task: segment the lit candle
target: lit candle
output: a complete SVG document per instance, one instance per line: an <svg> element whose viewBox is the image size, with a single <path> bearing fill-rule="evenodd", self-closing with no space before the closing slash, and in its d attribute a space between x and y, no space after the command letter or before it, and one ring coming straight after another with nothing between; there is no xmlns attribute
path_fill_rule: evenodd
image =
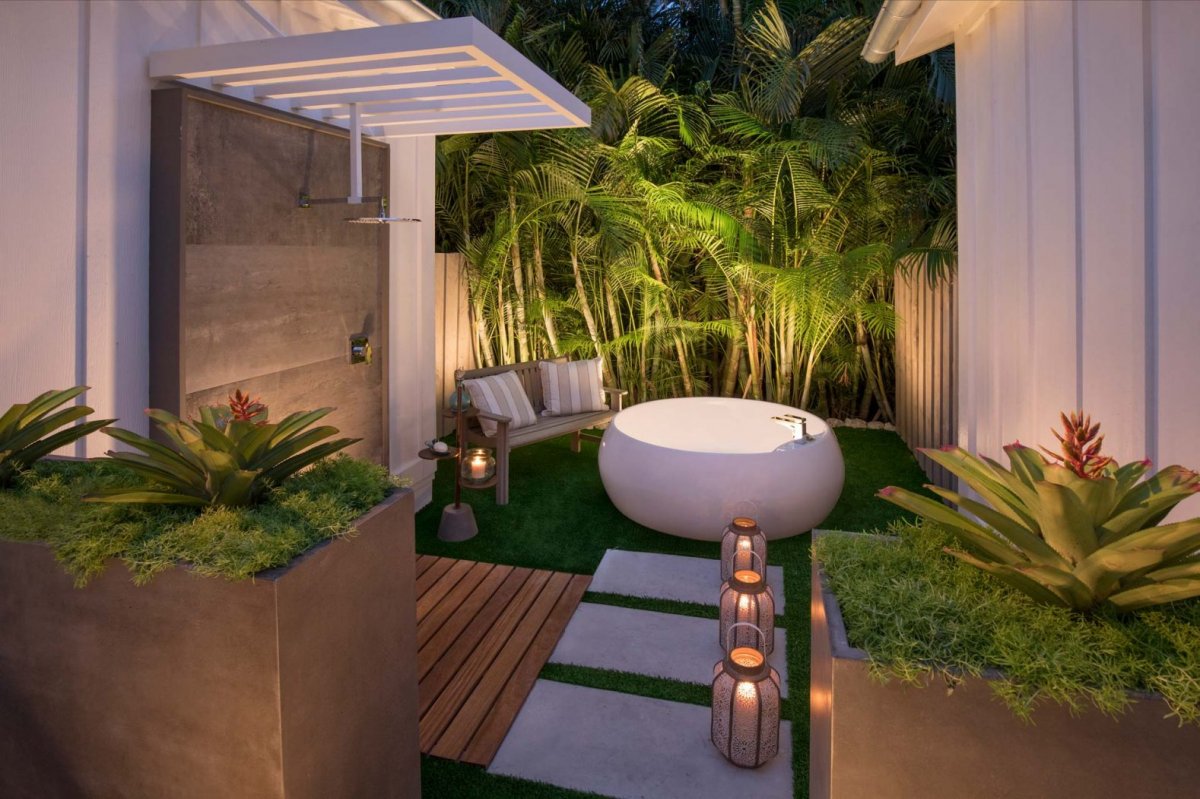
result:
<svg viewBox="0 0 1200 799"><path fill-rule="evenodd" d="M486 458L477 455L472 457L469 463L470 475L471 479L478 480L484 479L487 465Z"/></svg>

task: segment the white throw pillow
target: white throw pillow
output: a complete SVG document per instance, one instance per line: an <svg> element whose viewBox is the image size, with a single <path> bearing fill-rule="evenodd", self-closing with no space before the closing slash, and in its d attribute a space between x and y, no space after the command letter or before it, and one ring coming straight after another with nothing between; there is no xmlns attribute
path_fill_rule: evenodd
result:
<svg viewBox="0 0 1200 799"><path fill-rule="evenodd" d="M509 430L536 424L537 417L520 381L514 372L504 372L486 377L463 380L464 384L470 395L472 404L479 410L510 418ZM495 421L480 417L479 421L483 432L487 437L495 436L499 428Z"/></svg>
<svg viewBox="0 0 1200 799"><path fill-rule="evenodd" d="M601 369L601 360L595 359L564 363L545 361L539 363L545 409L543 413L547 416L560 416L608 410L603 400Z"/></svg>

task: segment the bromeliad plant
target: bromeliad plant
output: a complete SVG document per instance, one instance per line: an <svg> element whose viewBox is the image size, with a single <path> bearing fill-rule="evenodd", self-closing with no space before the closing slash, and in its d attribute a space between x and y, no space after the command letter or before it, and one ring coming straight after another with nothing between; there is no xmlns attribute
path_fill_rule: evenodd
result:
<svg viewBox="0 0 1200 799"><path fill-rule="evenodd" d="M1049 458L1016 442L1004 448L1011 468L956 447L923 451L928 457L961 479L983 502L929 484L928 489L957 506L958 510L901 488L887 487L879 495L902 508L945 526L965 551L947 547L947 553L988 572L1037 601L1086 612L1106 604L1124 612L1200 596L1200 518L1160 526L1160 522L1181 501L1200 491L1200 474L1172 465L1143 480L1150 461L1139 461L1119 466L1100 453L1099 426L1081 413L1063 415L1062 455L1051 453Z"/></svg>
<svg viewBox="0 0 1200 799"><path fill-rule="evenodd" d="M18 473L28 468L41 458L50 453L112 423L113 419L95 420L76 425L72 424L94 412L90 406L76 405L55 411L88 390L88 386L77 386L69 389L48 391L25 403L13 404L0 418L0 489L9 486Z"/></svg>
<svg viewBox="0 0 1200 799"><path fill-rule="evenodd" d="M329 408L293 413L277 423L267 422L267 407L238 391L227 406L201 408L201 419L184 421L166 411L151 409L146 412L165 438L164 444L120 428L106 428L104 432L142 453L109 451L108 455L151 482L146 486L113 488L90 495L84 499L95 502L240 507L256 504L264 498L270 489L300 470L360 440L351 437L324 441L340 431L332 426L311 427L333 409Z"/></svg>

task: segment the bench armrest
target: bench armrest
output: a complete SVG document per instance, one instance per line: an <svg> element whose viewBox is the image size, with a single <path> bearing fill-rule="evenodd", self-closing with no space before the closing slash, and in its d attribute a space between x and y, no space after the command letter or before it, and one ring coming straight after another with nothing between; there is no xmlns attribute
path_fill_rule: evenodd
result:
<svg viewBox="0 0 1200 799"><path fill-rule="evenodd" d="M601 392L610 395L612 403L616 406L612 409L618 413L622 410L623 398L628 394L627 390L611 387L602 387Z"/></svg>
<svg viewBox="0 0 1200 799"><path fill-rule="evenodd" d="M474 415L496 422L497 424L506 426L511 423L512 419L509 417L490 413L476 408Z"/></svg>

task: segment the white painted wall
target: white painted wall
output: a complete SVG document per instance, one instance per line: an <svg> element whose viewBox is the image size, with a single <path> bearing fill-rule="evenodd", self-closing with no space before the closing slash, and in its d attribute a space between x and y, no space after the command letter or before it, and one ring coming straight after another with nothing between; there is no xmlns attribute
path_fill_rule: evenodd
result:
<svg viewBox="0 0 1200 799"><path fill-rule="evenodd" d="M958 117L960 264L959 444L995 457L1007 442L1050 443L1059 410L1082 407L1103 424L1107 450L1121 460L1148 457L1160 466L1175 462L1200 469L1200 241L1200 153L1194 139L1200 127L1200 2L1177 0L1038 1L997 3L971 30L956 34ZM1200 500L1193 499L1183 512L1200 514Z"/></svg>
<svg viewBox="0 0 1200 799"><path fill-rule="evenodd" d="M0 214L0 408L47 390L82 383L93 386L86 399L102 415L119 417L123 425L145 431L143 411L148 401L148 259L150 92L146 58L150 52L231 41L266 38L272 34L233 0L4 0L0 10ZM415 458L420 442L434 435L433 205L434 157L432 136L399 142L393 148L392 198L396 211L425 220L419 225L392 226L390 378L393 468L418 479L418 502L427 502L432 466ZM288 35L368 24L316 2L260 2L261 12ZM78 454L98 455L111 445L103 436L92 436Z"/></svg>
<svg viewBox="0 0 1200 799"><path fill-rule="evenodd" d="M436 376L435 266L434 249L435 138L428 136L392 140L390 161L393 216L422 219L422 224L390 224L389 375L390 458L392 471L413 478L418 508L430 502L435 465L416 456L427 440L437 437Z"/></svg>

